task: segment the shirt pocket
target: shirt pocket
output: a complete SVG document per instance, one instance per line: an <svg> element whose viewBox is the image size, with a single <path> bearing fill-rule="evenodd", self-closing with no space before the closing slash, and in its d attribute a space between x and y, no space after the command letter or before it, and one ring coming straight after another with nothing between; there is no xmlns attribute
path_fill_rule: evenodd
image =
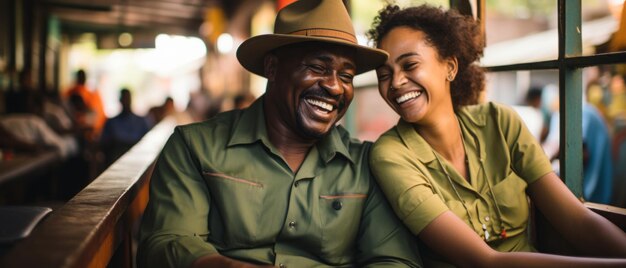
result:
<svg viewBox="0 0 626 268"><path fill-rule="evenodd" d="M208 186L211 197L211 204L209 216L209 229L211 232L209 239L218 243L222 243L227 247L232 247L249 246L255 242L259 231L258 223L261 216L261 202L265 193L263 184L253 179L245 179L232 176L221 173L209 172L204 171L203 176Z"/></svg>
<svg viewBox="0 0 626 268"><path fill-rule="evenodd" d="M529 206L527 196L525 191L527 187L527 183L514 172L511 171L506 178L501 181L493 187L493 192L495 196L497 204L501 212L502 221L509 227L515 228L523 226L525 222L527 222L529 215Z"/></svg>
<svg viewBox="0 0 626 268"><path fill-rule="evenodd" d="M343 258L354 256L354 244L358 231L365 201L368 195L359 193L347 194L343 194L338 194L320 195L320 207L319 212L322 234L322 253L327 259L333 263L344 263L352 260Z"/></svg>

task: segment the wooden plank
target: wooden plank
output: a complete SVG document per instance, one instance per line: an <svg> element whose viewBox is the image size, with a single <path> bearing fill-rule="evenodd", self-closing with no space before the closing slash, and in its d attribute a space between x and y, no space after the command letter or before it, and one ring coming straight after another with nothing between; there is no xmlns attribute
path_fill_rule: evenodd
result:
<svg viewBox="0 0 626 268"><path fill-rule="evenodd" d="M538 209L534 208L533 220L534 220L533 228L535 233L534 237L536 247L540 252L564 255L577 256L582 256L582 254L561 235L558 230L551 225L546 218ZM626 231L626 209L603 204L585 202L584 205L594 212L607 219L624 231Z"/></svg>
<svg viewBox="0 0 626 268"><path fill-rule="evenodd" d="M608 205L586 202L585 206L593 211L607 219L624 231L626 232L626 209L612 206Z"/></svg>
<svg viewBox="0 0 626 268"><path fill-rule="evenodd" d="M176 124L173 119L166 119L153 128L143 139L64 206L53 213L38 226L29 237L18 243L0 260L0 267L106 267L109 261L122 242L130 238L129 233L133 224L139 217L147 201L147 187L153 164Z"/></svg>
<svg viewBox="0 0 626 268"><path fill-rule="evenodd" d="M50 170L52 168L61 164L60 159L60 155L54 151L44 151L36 154L24 154L22 153L15 155L13 159L0 161L0 184L12 181L39 176Z"/></svg>

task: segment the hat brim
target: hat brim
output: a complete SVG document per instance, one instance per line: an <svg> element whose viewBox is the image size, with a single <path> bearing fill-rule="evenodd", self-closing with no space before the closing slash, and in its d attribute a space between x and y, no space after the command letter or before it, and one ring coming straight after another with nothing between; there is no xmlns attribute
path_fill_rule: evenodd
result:
<svg viewBox="0 0 626 268"><path fill-rule="evenodd" d="M355 58L356 69L356 74L360 74L376 68L383 64L388 59L388 53L382 50L354 44L340 39L311 36L302 36L283 34L267 34L253 37L243 42L239 47L236 54L237 58L243 67L249 71L258 75L265 77L264 70L264 58L267 53L282 46L298 43L307 42L321 42L347 46L355 49L356 53Z"/></svg>

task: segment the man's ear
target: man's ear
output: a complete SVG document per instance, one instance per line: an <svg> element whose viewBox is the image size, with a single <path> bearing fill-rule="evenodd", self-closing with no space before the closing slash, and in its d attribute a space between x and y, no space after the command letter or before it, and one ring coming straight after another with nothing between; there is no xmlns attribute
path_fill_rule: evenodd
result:
<svg viewBox="0 0 626 268"><path fill-rule="evenodd" d="M267 78L269 82L273 82L277 73L278 59L276 55L269 53L264 57L264 74L266 78Z"/></svg>

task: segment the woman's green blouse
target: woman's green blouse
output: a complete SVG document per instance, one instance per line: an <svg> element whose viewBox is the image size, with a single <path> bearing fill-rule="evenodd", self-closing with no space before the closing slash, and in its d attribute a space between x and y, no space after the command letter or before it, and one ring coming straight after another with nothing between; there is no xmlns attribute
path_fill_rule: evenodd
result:
<svg viewBox="0 0 626 268"><path fill-rule="evenodd" d="M381 136L372 149L370 160L372 170L395 212L408 228L417 235L433 220L442 213L449 210L463 220L484 239L483 223L490 235L488 242L491 247L499 251L534 251L529 242L527 228L529 217L529 203L525 191L527 186L552 170L551 165L541 146L527 129L515 111L507 107L493 103L479 105L463 107L456 113L461 126L468 163L470 180L465 180L448 161L436 153L416 130L417 126L400 120L399 124ZM466 204L468 211L464 207L454 189L455 188ZM498 235L506 228L507 238L503 239ZM446 176L438 159L448 172L450 179Z"/></svg>

